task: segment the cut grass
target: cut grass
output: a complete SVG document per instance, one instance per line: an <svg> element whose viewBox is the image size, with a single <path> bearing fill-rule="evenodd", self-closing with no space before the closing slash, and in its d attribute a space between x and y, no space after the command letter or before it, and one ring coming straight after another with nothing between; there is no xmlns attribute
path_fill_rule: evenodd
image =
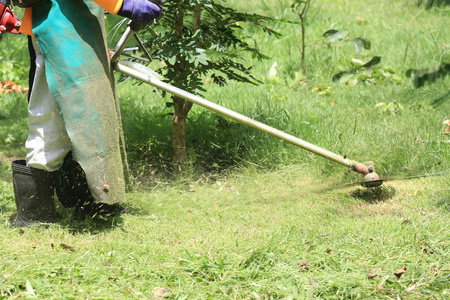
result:
<svg viewBox="0 0 450 300"><path fill-rule="evenodd" d="M36 295L41 298L73 297L91 299L150 298L155 287L165 287L172 291L170 298L177 299L233 298L237 299L272 298L389 298L393 297L431 299L448 297L449 258L448 201L449 195L445 181L448 177L437 177L395 182L374 190L346 188L320 193L321 184L311 185L315 178L305 175L309 172L290 168L276 172L261 173L253 171L212 184L194 183L190 186L174 185L152 191L128 194L127 202L130 213L104 227L90 223L77 223L69 219L46 230L34 228L19 229L3 226L2 262L0 267L1 293L9 297L27 294L26 281L30 283ZM2 213L3 220L13 209L11 203ZM393 274L403 267L407 270L399 279Z"/></svg>

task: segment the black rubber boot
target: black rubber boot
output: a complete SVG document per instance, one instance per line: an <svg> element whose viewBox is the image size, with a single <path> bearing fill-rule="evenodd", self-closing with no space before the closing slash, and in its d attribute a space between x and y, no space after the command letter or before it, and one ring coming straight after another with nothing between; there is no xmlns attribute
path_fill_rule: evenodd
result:
<svg viewBox="0 0 450 300"><path fill-rule="evenodd" d="M71 151L65 157L62 167L58 170L56 192L59 200L64 207L68 208L75 207L75 216L82 219L86 216L90 216L93 217L99 214L102 215L116 215L124 212L124 209L118 204L109 205L104 203L96 203L89 189L85 173L79 164L79 163L74 160Z"/></svg>
<svg viewBox="0 0 450 300"><path fill-rule="evenodd" d="M17 215L13 223L14 227L24 227L37 225L40 223L54 223L62 219L55 210L54 201L54 191L56 176L56 172L50 172L33 168L26 166L26 160L17 160L12 163L12 168L14 191L17 210Z"/></svg>

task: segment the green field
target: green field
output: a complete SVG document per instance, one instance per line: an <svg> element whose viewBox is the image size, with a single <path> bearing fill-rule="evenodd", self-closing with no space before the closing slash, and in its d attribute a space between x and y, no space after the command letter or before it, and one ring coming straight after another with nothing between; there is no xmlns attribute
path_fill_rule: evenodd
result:
<svg viewBox="0 0 450 300"><path fill-rule="evenodd" d="M246 55L244 63L254 66L253 75L263 83L257 86L231 82L225 88L206 83L205 98L343 156L360 162L373 161L381 178L394 178L375 190L347 184L360 181L362 177L337 164L199 107L194 107L189 116L187 132L189 167L181 174L173 175L170 166L170 109L153 88L128 80L118 84L129 161L134 186L124 204L128 212L121 217L74 221L72 211L58 208L64 218L62 222L47 229L13 227L9 217L15 210L10 162L25 155L24 143L27 136L26 94L0 94L0 299L153 299L397 299L446 299L450 298L449 231L450 191L448 186L450 163L450 137L444 134L443 120L450 119L450 76L445 76L416 90L405 74L408 69L426 68L450 61L450 6L444 6L427 10L411 1L357 1L328 0L313 2L306 21L306 76L301 73L300 26L283 22L267 23L283 35L278 39L266 36L251 26L243 26L243 34L271 58L263 62ZM5 36L0 43L0 82L8 78L26 87L28 65L24 36ZM241 11L263 14L282 20L298 21L287 0L226 2ZM369 61L377 55L382 61L370 72L343 83L332 81L333 75ZM356 53L350 39L364 37L371 41L371 49ZM331 28L346 34L346 39L332 43L321 36Z"/></svg>

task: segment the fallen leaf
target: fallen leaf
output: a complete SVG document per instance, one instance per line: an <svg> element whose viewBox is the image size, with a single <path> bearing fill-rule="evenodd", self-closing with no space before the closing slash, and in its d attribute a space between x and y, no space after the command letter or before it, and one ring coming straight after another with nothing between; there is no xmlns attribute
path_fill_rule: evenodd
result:
<svg viewBox="0 0 450 300"><path fill-rule="evenodd" d="M22 229L20 229L18 233L20 234L18 235L23 235L24 234L24 230Z"/></svg>
<svg viewBox="0 0 450 300"><path fill-rule="evenodd" d="M332 248L330 247L329 247L326 252L330 255L332 255L334 252Z"/></svg>
<svg viewBox="0 0 450 300"><path fill-rule="evenodd" d="M306 251L308 253L312 251L312 247L310 245Z"/></svg>
<svg viewBox="0 0 450 300"><path fill-rule="evenodd" d="M405 273L407 269L405 268L407 267L403 267L396 272L393 274L398 278L400 278L401 277L403 273Z"/></svg>
<svg viewBox="0 0 450 300"><path fill-rule="evenodd" d="M154 298L164 298L170 296L170 294L172 291L170 289L158 287L155 287L152 292Z"/></svg>
<svg viewBox="0 0 450 300"><path fill-rule="evenodd" d="M66 244L62 243L59 245L64 249L71 250L69 251L75 252L76 250L76 249Z"/></svg>
<svg viewBox="0 0 450 300"><path fill-rule="evenodd" d="M306 270L310 268L310 267L307 260L306 259L302 259L302 261L300 263L298 268L301 269L306 269Z"/></svg>
<svg viewBox="0 0 450 300"><path fill-rule="evenodd" d="M363 260L356 260L356 263L359 265L365 265L367 262Z"/></svg>
<svg viewBox="0 0 450 300"><path fill-rule="evenodd" d="M110 277L107 279L111 281L115 281L119 280L119 278L111 277Z"/></svg>
<svg viewBox="0 0 450 300"><path fill-rule="evenodd" d="M192 210L189 210L186 212L191 213L192 213Z"/></svg>
<svg viewBox="0 0 450 300"><path fill-rule="evenodd" d="M375 274L367 273L368 279L371 279L376 277L379 275Z"/></svg>
<svg viewBox="0 0 450 300"><path fill-rule="evenodd" d="M17 213L13 213L9 218L12 223L15 219L17 215Z"/></svg>
<svg viewBox="0 0 450 300"><path fill-rule="evenodd" d="M357 20L356 18L358 25L362 25L368 22L367 21L367 20L361 17L357 17Z"/></svg>

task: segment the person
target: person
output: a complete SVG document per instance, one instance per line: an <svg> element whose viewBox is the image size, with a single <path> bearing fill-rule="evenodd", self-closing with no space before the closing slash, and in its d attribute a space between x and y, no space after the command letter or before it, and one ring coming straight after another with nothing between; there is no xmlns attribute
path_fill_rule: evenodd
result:
<svg viewBox="0 0 450 300"><path fill-rule="evenodd" d="M117 203L124 201L126 184L128 178L120 111L106 45L103 9L111 13L145 24L160 16L162 10L160 6L146 0L11 0L13 4L26 8L20 29L22 33L29 35L30 56L33 62L30 72L30 85L28 111L29 134L25 144L27 154L25 159L12 162L13 183L17 212L13 225L19 227L56 222L61 219L55 208L55 192L58 199L64 207L75 207L75 212L82 214L94 214L101 210L115 212L118 207Z"/></svg>

